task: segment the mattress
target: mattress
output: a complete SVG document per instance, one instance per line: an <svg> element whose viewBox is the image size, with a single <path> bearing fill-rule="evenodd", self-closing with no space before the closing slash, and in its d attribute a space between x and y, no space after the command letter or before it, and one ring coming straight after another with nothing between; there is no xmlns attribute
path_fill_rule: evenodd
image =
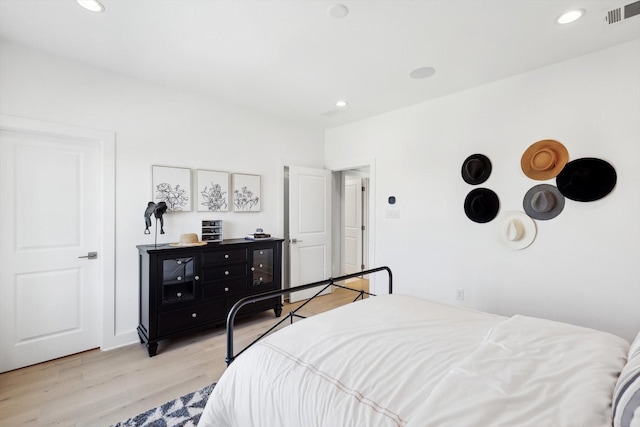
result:
<svg viewBox="0 0 640 427"><path fill-rule="evenodd" d="M623 339L610 334L567 324L523 316L504 317L445 305L410 296L386 295L360 301L299 321L267 337L239 356L226 370L211 395L198 426L405 426L409 427L446 426L611 426L611 399L617 378L625 362L629 344Z"/></svg>

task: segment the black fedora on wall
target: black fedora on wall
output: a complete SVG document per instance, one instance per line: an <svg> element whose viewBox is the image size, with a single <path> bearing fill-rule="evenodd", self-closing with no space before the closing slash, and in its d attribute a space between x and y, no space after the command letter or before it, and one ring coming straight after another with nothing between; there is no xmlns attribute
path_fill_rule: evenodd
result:
<svg viewBox="0 0 640 427"><path fill-rule="evenodd" d="M463 180L469 184L476 185L483 183L489 178L492 170L492 165L488 157L482 154L473 154L464 160L461 171Z"/></svg>
<svg viewBox="0 0 640 427"><path fill-rule="evenodd" d="M575 201L586 202L594 201L602 198L609 194L615 186L617 181L617 175L615 170L612 165L602 159L594 158L580 158L567 163L563 169L556 178L556 183L559 190L565 197Z"/></svg>
<svg viewBox="0 0 640 427"><path fill-rule="evenodd" d="M485 223L489 222L495 218L499 210L500 203L497 194L491 190L486 188L478 188L470 191L465 200L464 207L465 212L468 218L477 223Z"/></svg>

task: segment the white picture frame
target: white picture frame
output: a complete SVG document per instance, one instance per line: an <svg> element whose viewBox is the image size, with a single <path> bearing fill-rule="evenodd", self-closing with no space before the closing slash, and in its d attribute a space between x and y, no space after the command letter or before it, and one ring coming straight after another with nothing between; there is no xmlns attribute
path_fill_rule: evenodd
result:
<svg viewBox="0 0 640 427"><path fill-rule="evenodd" d="M257 212L261 211L261 176L257 175L234 173L232 181L233 182L232 193L231 195L232 199L234 212Z"/></svg>
<svg viewBox="0 0 640 427"><path fill-rule="evenodd" d="M205 170L196 170L196 180L197 194L195 198L197 205L197 211L202 212L228 212L230 202L229 183L229 173L225 172Z"/></svg>
<svg viewBox="0 0 640 427"><path fill-rule="evenodd" d="M187 212L192 210L191 201L191 169L185 168L152 165L152 199L154 203L166 202L168 212Z"/></svg>

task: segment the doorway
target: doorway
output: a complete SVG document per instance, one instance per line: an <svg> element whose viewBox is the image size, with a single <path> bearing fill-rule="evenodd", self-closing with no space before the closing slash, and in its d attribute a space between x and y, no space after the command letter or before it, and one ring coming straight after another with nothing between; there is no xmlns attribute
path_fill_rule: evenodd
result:
<svg viewBox="0 0 640 427"><path fill-rule="evenodd" d="M371 169L369 165L357 168L331 171L331 202L324 205L329 207L329 211L325 213L326 217L330 218L331 248L330 260L323 260L330 263L324 274L303 283L299 283L292 277L291 270L300 267L291 265L293 246L300 243L293 243L294 238L299 242L297 236L290 234L291 222L290 167L285 165L283 169L283 236L285 240L283 251L283 287L299 286L309 282L361 271L369 267L369 260L373 251L369 243L371 238L370 219ZM370 289L368 280L364 277L359 286L365 285Z"/></svg>
<svg viewBox="0 0 640 427"><path fill-rule="evenodd" d="M366 269L370 267L367 259L369 242L368 235L369 226L368 221L369 194L368 187L368 171L351 170L342 172L341 199L341 221L340 226L341 234L340 238L341 246L341 274L352 274Z"/></svg>

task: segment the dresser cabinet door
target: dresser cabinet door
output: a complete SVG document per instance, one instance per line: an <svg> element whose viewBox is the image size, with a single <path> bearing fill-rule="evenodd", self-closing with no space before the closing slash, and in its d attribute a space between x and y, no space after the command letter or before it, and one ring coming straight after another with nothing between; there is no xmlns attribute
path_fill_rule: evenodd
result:
<svg viewBox="0 0 640 427"><path fill-rule="evenodd" d="M253 293L265 291L275 287L274 264L276 260L275 255L275 249L272 247L261 247L252 249L251 285Z"/></svg>
<svg viewBox="0 0 640 427"><path fill-rule="evenodd" d="M159 304L162 309L170 309L181 303L198 300L199 298L199 289L198 284L200 279L199 274L199 260L197 255L183 256L177 255L170 257L167 256L159 257L159 267L160 271L158 284L159 290Z"/></svg>

